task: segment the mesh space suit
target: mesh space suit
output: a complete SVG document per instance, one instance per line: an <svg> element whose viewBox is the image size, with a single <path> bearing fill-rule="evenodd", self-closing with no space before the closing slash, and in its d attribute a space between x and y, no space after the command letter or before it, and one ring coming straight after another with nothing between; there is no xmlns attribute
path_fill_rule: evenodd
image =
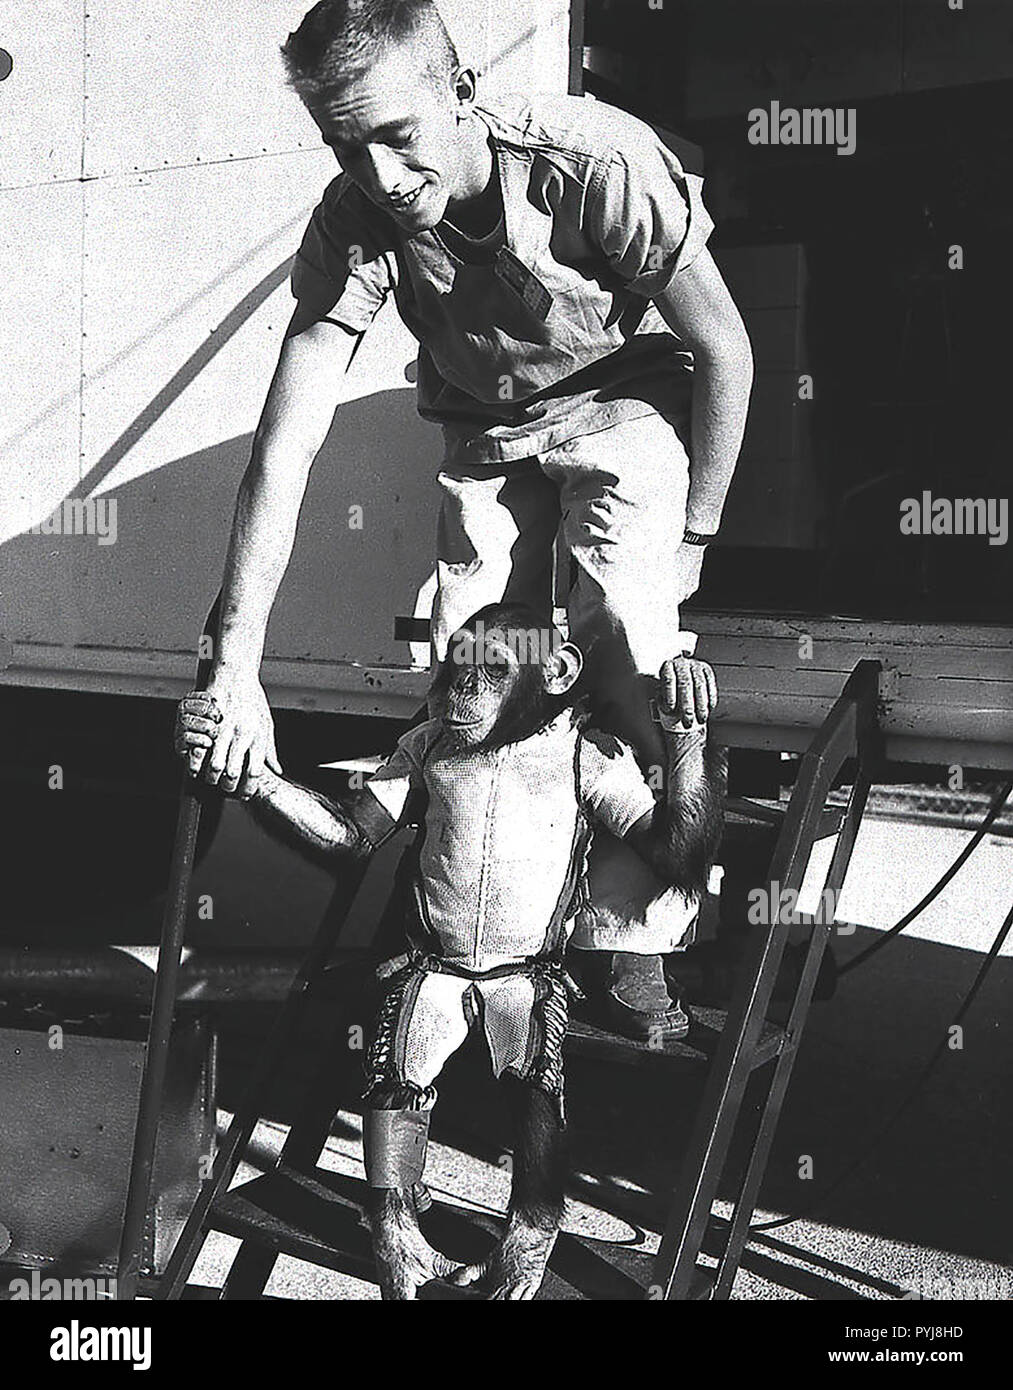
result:
<svg viewBox="0 0 1013 1390"><path fill-rule="evenodd" d="M367 1060L368 1097L394 1089L411 1094L413 1107L426 1110L436 1101L435 1079L474 1026L482 1027L495 1075L507 1073L532 1081L562 1103L562 1045L567 1023L567 996L561 958L582 898L587 853L596 824L620 839L655 807L655 798L629 747L614 736L584 727L571 709L525 740L490 751L449 749L439 721L428 721L405 734L391 757L366 783L370 795L356 814L363 832L374 844L402 824L421 821L423 831L408 934L409 954L393 964ZM685 902L687 928L696 914L696 902Z"/></svg>

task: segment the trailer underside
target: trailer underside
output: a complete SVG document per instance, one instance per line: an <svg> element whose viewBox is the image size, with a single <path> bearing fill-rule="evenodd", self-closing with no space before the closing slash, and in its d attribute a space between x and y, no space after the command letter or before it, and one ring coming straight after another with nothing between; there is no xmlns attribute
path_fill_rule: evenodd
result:
<svg viewBox="0 0 1013 1390"><path fill-rule="evenodd" d="M888 762L1003 770L1008 767L1013 736L1013 628L1007 626L920 622L782 613L686 609L687 626L699 634L698 654L714 665L722 698L714 726L732 746L796 752L803 750L826 715L846 677L860 659L878 660L883 666L880 719ZM15 643L10 646L0 684L175 699L192 686L192 653ZM263 664L264 685L275 708L401 719L410 717L424 698L429 676L425 667L268 659Z"/></svg>

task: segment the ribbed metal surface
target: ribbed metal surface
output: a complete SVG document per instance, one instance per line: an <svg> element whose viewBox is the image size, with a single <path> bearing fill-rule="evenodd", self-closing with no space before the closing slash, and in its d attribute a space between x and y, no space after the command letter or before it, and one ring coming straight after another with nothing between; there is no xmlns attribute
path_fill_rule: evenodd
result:
<svg viewBox="0 0 1013 1390"><path fill-rule="evenodd" d="M284 79L278 47L309 7L308 0L258 4L95 0L86 6L49 5L6 17L2 39L15 64L3 87L4 138L0 150L0 353L5 367L0 436L0 588L6 599L0 634L0 679L17 684L55 684L71 689L123 689L162 694L179 654L192 652L197 625L218 582L233 501L292 306L285 275L306 219L338 167ZM418 347L391 311L383 310L344 382L340 429L317 463L292 564L267 638L270 658L341 664L358 713L384 704L370 697L362 669L409 663L408 649L392 635L395 615L429 611L440 434L418 419L409 369ZM565 91L569 65L568 0L447 0L442 8L464 60L483 70L484 93L510 86ZM25 535L69 496L117 502L116 543L98 545L95 535ZM362 507L362 530L348 526L351 506ZM350 574L356 601L345 601Z"/></svg>
<svg viewBox="0 0 1013 1390"><path fill-rule="evenodd" d="M4 1176L0 1198L0 1223L12 1233L8 1262L42 1266L58 1265L69 1275L114 1269L129 1165L130 1146L143 1061L143 1044L138 1038L94 1037L67 1027L57 1048L50 1030L0 1029L0 1171ZM143 1267L148 1270L163 1263L198 1188L198 1157L212 1151L213 1105L207 1031L198 1020L178 1025L170 1052L169 1071L155 1162L155 1174L145 1231Z"/></svg>
<svg viewBox="0 0 1013 1390"><path fill-rule="evenodd" d="M866 814L881 818L894 818L911 822L964 828L971 832L982 822L992 801L994 789L967 789L956 791L930 785L877 786L870 794ZM990 827L989 835L1013 836L1013 797ZM830 804L845 805L848 789L843 788L831 794Z"/></svg>

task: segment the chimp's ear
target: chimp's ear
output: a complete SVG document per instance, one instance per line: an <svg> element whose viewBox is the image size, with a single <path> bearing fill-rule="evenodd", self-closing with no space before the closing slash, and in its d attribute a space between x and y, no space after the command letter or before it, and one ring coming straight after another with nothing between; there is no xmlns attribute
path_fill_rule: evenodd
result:
<svg viewBox="0 0 1013 1390"><path fill-rule="evenodd" d="M559 645L546 661L544 668L544 682L547 693L554 695L562 695L572 688L580 675L583 665L583 658L580 649L574 643L566 642Z"/></svg>

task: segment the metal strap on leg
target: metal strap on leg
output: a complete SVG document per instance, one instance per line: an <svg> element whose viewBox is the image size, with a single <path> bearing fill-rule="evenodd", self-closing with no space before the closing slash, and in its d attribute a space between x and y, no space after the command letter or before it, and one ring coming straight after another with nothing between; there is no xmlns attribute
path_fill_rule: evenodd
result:
<svg viewBox="0 0 1013 1390"><path fill-rule="evenodd" d="M374 1188L411 1188L421 1180L424 1169L431 1112L410 1109L390 1110L366 1109L363 1120L363 1146L367 1184Z"/></svg>

